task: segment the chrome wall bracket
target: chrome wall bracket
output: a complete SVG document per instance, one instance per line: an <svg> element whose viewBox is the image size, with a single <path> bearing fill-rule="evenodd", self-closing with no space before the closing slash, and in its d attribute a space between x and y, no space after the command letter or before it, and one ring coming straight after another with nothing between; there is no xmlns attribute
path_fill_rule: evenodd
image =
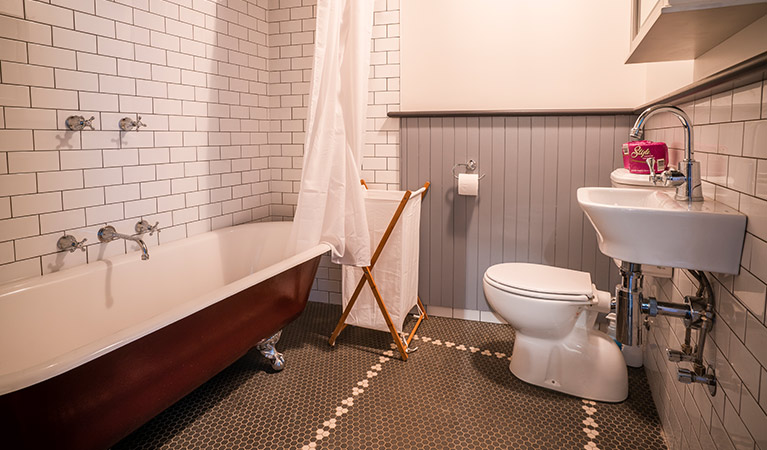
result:
<svg viewBox="0 0 767 450"><path fill-rule="evenodd" d="M454 165L452 169L452 173L455 179L459 179L458 174L456 174L456 168L461 167L459 166L465 167L467 172L474 172L477 168L477 163L472 158L465 163L458 163ZM484 178L486 174L483 174L478 177L480 180Z"/></svg>

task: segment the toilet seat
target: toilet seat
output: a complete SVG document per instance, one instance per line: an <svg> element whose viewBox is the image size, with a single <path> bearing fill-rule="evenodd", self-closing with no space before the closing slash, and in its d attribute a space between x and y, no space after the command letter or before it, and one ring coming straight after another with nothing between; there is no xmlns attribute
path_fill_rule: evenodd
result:
<svg viewBox="0 0 767 450"><path fill-rule="evenodd" d="M594 290L589 273L543 265L524 263L505 263L492 266L486 271L485 276L488 283L498 289L521 296L543 300L583 303L591 302L594 297Z"/></svg>

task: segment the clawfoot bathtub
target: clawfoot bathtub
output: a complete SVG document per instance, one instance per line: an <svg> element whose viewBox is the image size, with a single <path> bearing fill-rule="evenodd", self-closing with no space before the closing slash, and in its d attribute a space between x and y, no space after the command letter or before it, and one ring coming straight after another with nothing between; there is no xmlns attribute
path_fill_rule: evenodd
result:
<svg viewBox="0 0 767 450"><path fill-rule="evenodd" d="M243 225L207 233L151 249L151 260L143 261L134 253L0 287L0 447L12 449L106 449L228 366L256 345L279 371L285 362L274 347L279 331L304 310L321 255L329 249L324 244L295 255L285 255L284 247L291 229L289 221Z"/></svg>

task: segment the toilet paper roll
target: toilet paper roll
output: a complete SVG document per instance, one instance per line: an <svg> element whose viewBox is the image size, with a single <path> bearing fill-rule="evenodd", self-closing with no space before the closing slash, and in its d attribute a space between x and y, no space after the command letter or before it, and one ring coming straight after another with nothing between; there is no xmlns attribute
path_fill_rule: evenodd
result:
<svg viewBox="0 0 767 450"><path fill-rule="evenodd" d="M458 195L474 196L478 195L479 180L479 176L476 174L465 174L463 173L458 175Z"/></svg>

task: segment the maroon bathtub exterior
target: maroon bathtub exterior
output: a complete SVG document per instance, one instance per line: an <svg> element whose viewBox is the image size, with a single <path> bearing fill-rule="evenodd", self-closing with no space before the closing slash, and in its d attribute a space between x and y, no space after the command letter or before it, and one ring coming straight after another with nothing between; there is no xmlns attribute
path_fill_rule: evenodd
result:
<svg viewBox="0 0 767 450"><path fill-rule="evenodd" d="M259 341L272 335L299 316L305 307L319 262L318 256L148 335L67 372L45 381L0 397L0 448L19 450L24 449L106 449L188 394L241 357Z"/></svg>

